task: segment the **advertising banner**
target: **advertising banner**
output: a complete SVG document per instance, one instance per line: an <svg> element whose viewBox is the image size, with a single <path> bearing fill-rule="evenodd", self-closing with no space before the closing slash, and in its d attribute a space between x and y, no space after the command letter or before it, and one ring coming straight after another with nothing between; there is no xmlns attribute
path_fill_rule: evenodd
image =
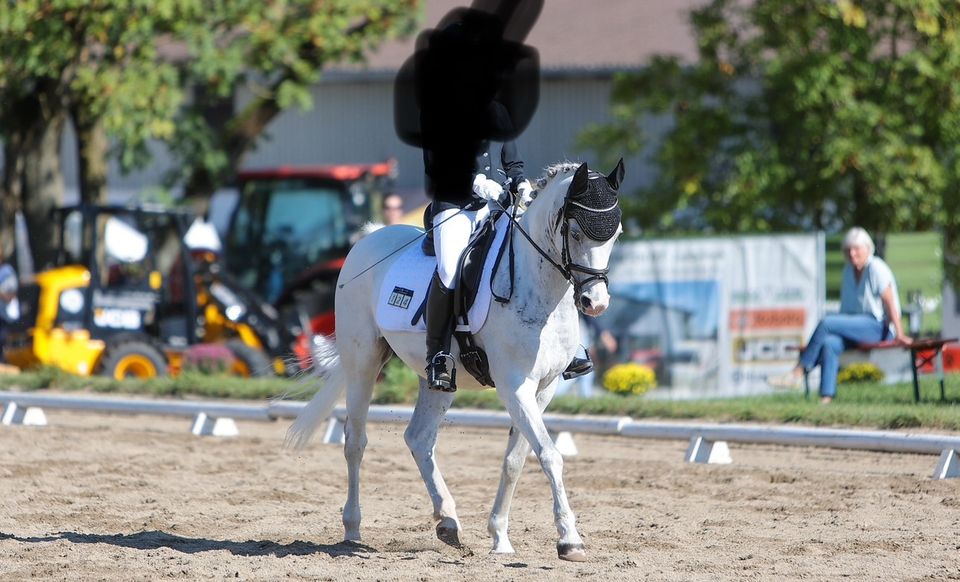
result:
<svg viewBox="0 0 960 582"><path fill-rule="evenodd" d="M795 365L799 349L819 321L823 310L824 284L824 235L809 234L642 241L621 243L611 260L610 282L611 306L598 322L618 339L617 359L649 365L657 375L658 394L675 399L740 395L770 391L765 381L767 375L785 372Z"/></svg>

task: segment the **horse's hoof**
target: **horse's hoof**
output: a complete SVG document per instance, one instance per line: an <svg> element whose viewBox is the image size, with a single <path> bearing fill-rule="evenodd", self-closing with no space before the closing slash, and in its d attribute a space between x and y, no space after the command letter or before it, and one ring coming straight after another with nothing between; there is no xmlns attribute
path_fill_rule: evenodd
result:
<svg viewBox="0 0 960 582"><path fill-rule="evenodd" d="M436 529L437 536L439 540L448 545L461 550L463 547L459 539L459 532L456 528L446 527L439 524Z"/></svg>
<svg viewBox="0 0 960 582"><path fill-rule="evenodd" d="M587 559L586 549L582 543L574 544L564 543L560 543L557 545L558 557L562 560L574 562L585 562Z"/></svg>
<svg viewBox="0 0 960 582"><path fill-rule="evenodd" d="M494 542L490 554L514 554L515 552L513 547L508 538L505 536L494 535Z"/></svg>

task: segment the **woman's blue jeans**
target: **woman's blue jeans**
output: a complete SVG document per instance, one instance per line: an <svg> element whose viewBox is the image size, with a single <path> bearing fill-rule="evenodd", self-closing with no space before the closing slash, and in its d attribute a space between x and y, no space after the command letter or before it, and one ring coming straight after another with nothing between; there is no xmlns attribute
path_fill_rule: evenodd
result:
<svg viewBox="0 0 960 582"><path fill-rule="evenodd" d="M861 343L870 343L882 341L889 336L889 328L882 322L869 315L855 315L833 314L825 317L818 325L800 356L799 363L807 373L817 365L821 365L820 395L833 397L836 393L836 388L840 354L844 351Z"/></svg>

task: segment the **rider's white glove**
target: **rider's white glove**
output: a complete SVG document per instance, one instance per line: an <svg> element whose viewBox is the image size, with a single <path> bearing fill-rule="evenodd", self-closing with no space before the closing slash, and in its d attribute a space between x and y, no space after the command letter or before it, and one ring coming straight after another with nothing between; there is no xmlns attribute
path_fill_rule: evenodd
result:
<svg viewBox="0 0 960 582"><path fill-rule="evenodd" d="M520 203L524 206L528 205L532 201L533 197L532 195L534 190L529 180L524 180L517 186L517 191L519 198Z"/></svg>
<svg viewBox="0 0 960 582"><path fill-rule="evenodd" d="M482 199L487 200L498 200L503 192L502 186L495 181L489 179L483 174L477 174L473 183L473 190L476 195Z"/></svg>

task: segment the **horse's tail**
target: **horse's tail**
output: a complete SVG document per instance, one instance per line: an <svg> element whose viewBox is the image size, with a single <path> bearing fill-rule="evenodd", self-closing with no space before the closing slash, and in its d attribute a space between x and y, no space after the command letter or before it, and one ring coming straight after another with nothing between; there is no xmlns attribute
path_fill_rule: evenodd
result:
<svg viewBox="0 0 960 582"><path fill-rule="evenodd" d="M309 441L319 425L329 418L337 402L345 390L346 382L345 374L334 341L321 341L314 344L313 355L314 367L323 382L323 386L300 412L295 421L288 430L284 442L285 447L298 450L303 448Z"/></svg>

